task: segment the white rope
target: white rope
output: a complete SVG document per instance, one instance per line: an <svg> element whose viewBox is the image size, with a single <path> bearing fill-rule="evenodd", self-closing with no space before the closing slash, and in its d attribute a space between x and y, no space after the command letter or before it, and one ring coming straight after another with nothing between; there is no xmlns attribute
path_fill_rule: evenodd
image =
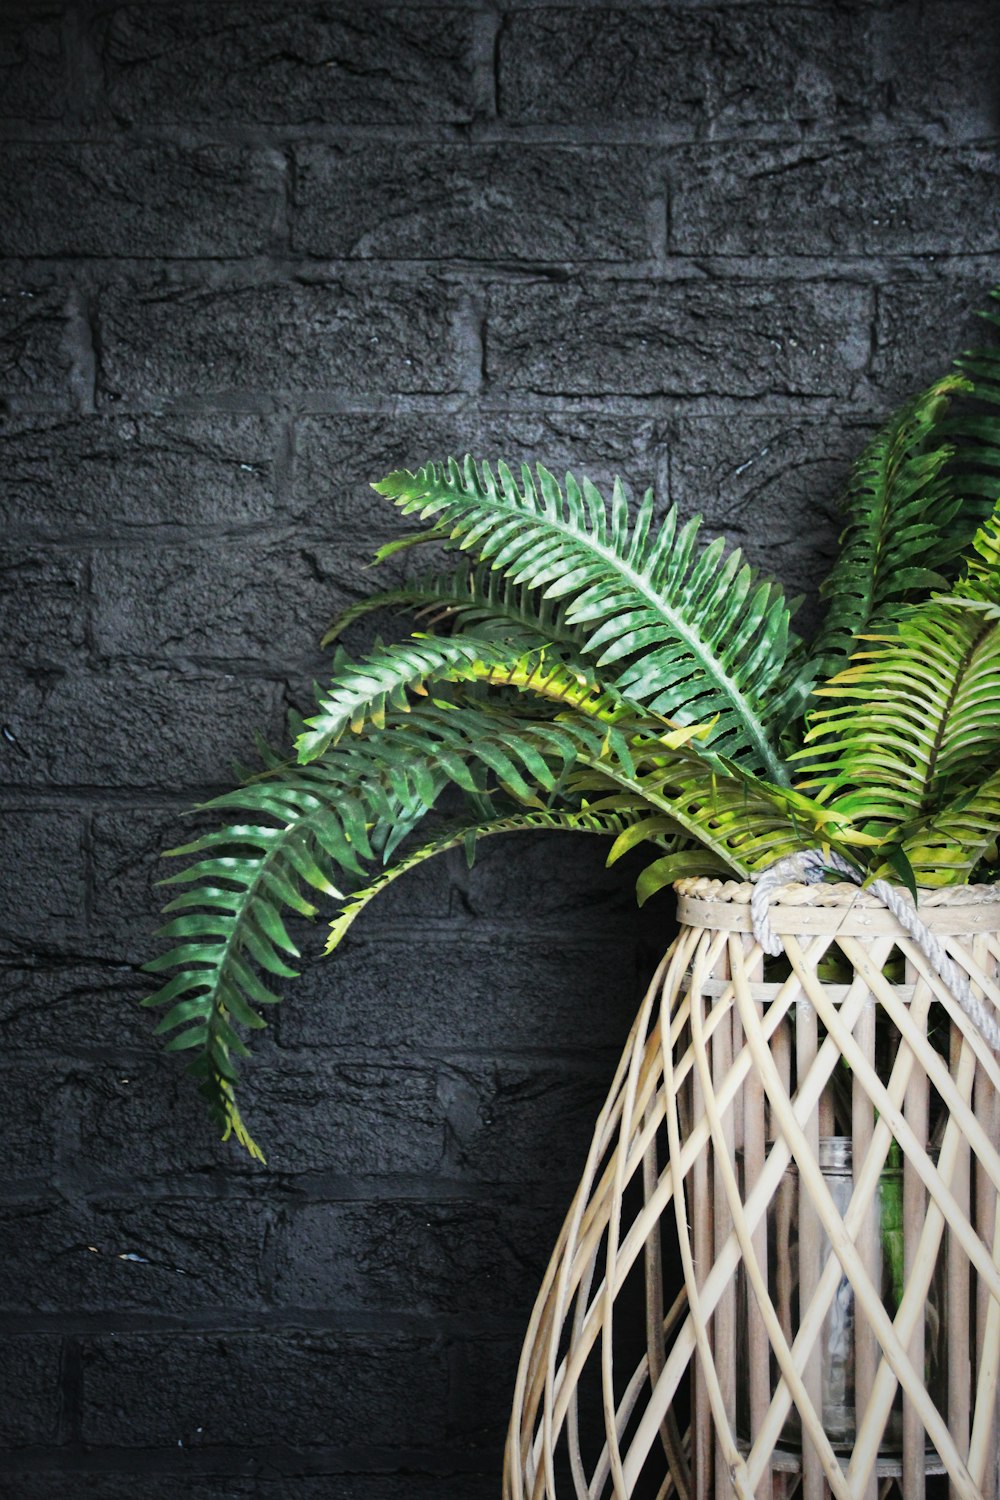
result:
<svg viewBox="0 0 1000 1500"><path fill-rule="evenodd" d="M995 1050L1000 1052L1000 1025L982 1000L973 994L967 977L947 954L941 942L922 921L909 893L883 880L875 880L867 887L889 910L912 939L986 1041ZM796 882L810 885L819 883L827 871L835 871L859 885L863 877L850 863L833 851L825 855L819 849L810 849L781 858L755 875L751 904L754 935L764 952L777 957L783 950L782 940L774 931L768 914L772 895L780 886Z"/></svg>

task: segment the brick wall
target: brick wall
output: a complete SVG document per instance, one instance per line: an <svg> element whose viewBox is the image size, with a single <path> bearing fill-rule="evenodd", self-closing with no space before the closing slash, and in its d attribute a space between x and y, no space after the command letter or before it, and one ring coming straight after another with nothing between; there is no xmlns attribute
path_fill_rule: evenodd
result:
<svg viewBox="0 0 1000 1500"><path fill-rule="evenodd" d="M998 17L989 0L605 3L147 0L140 4L7 0L0 13L0 375L5 523L0 764L5 836L0 1057L6 1140L0 1171L0 1492L11 1500L147 1496L151 1500L471 1500L494 1495L519 1339L642 980L667 932L670 903L637 918L629 885L587 841L521 839L414 875L370 910L334 963L309 967L248 1068L247 1112L269 1155L263 1170L215 1140L190 1086L151 1041L138 966L151 950L158 848L183 836L182 809L228 781L259 728L274 738L322 665L314 644L333 609L372 587L364 564L395 523L365 483L396 465L465 450L611 474L697 509L798 590L814 586L832 552L835 492L872 423L973 336L972 310L998 275Z"/></svg>

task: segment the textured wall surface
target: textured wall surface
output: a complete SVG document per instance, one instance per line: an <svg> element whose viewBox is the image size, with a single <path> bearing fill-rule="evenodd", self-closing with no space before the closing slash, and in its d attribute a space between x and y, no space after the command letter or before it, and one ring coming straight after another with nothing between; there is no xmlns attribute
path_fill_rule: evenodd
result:
<svg viewBox="0 0 1000 1500"><path fill-rule="evenodd" d="M402 882L364 917L333 964L309 967L247 1069L247 1113L269 1156L263 1170L216 1141L188 1082L151 1041L151 1017L135 1008L157 909L157 849L184 836L184 806L226 784L258 728L275 739L321 663L315 643L331 612L372 585L363 565L396 524L365 484L392 467L465 449L623 477L705 515L798 590L814 588L832 551L837 487L874 421L973 337L972 310L998 275L998 16L992 0L811 0L594 4L508 0L147 0L134 4L7 0L0 8L0 377L5 526L0 707L4 893L0 908L0 1073L5 1141L0 1167L0 1491L6 1499L473 1500L498 1494L501 1445L520 1336L641 984L667 928L670 903L636 918L629 886L587 841L515 841Z"/></svg>

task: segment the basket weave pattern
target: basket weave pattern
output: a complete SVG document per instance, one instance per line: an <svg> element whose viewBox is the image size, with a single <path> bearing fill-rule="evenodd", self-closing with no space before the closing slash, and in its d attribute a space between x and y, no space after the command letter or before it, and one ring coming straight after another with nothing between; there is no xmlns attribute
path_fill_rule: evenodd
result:
<svg viewBox="0 0 1000 1500"><path fill-rule="evenodd" d="M771 909L772 926L783 938L788 963L765 983L764 957L752 934L748 885L698 880L678 884L681 930L648 989L597 1125L583 1177L539 1293L521 1356L505 1462L504 1500L680 1495L681 1500L784 1500L800 1489L805 1500L880 1500L891 1489L920 1500L928 1473L947 1473L950 1493L964 1500L996 1500L996 1403L1000 1363L1000 1068L995 1055L888 911L855 886L784 887ZM921 892L920 912L980 997L1000 1008L1000 898L993 887ZM830 1304L846 1292L853 1305L854 1444L835 1452L822 1420L822 1346ZM902 1284L886 1306L876 1197L894 1139L902 1155ZM787 1251L772 1206L790 1169L797 1173L796 1312L793 1320L772 1283ZM936 1405L925 1386L931 1286L944 1269L947 1373ZM847 1207L838 1211L819 1165L819 1140L838 1131L850 1137L854 1180ZM679 1247L685 1289L665 1308L662 1239ZM886 1430L901 1406L901 1451L887 1451ZM840 982L821 981L816 969L836 956ZM789 1412L797 1416L801 1442L788 1444Z"/></svg>

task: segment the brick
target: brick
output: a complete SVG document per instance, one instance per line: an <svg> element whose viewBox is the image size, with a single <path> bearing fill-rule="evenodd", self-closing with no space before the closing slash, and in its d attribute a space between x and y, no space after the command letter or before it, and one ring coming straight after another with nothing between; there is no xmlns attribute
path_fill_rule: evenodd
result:
<svg viewBox="0 0 1000 1500"><path fill-rule="evenodd" d="M323 631L332 615L370 589L369 579L361 571L367 555L356 558L343 546L309 542L262 543L241 538L235 542L216 540L193 545L164 546L160 543L99 550L94 555L95 635L97 649L111 657L160 661L183 658L206 662L296 662L315 654Z"/></svg>
<svg viewBox="0 0 1000 1500"><path fill-rule="evenodd" d="M609 1055L603 1071L505 1059L448 1066L441 1082L450 1135L450 1157L455 1172L463 1178L497 1184L547 1183L555 1192L566 1191L566 1206L583 1167L596 1120L613 1078L615 1059Z"/></svg>
<svg viewBox="0 0 1000 1500"><path fill-rule="evenodd" d="M93 887L90 930L92 951L99 946L111 957L141 963L152 955L154 930L162 924L162 908L176 891L157 884L179 868L179 862L163 860L162 851L189 842L204 829L220 826L224 815L180 816L176 808L164 809L133 808L126 811L113 810L95 812L91 822L91 854ZM149 981L141 981L143 994Z"/></svg>
<svg viewBox="0 0 1000 1500"><path fill-rule="evenodd" d="M499 1451L492 1459L490 1468L481 1474L468 1471L442 1476L416 1472L410 1467L394 1476L379 1475L363 1476L365 1500L495 1500L501 1457ZM333 1475L318 1481L305 1481L300 1489L296 1480L296 1500L357 1500L357 1477L350 1475ZM260 1500L269 1500L269 1489L265 1486L260 1493Z"/></svg>
<svg viewBox="0 0 1000 1500"><path fill-rule="evenodd" d="M41 553L12 549L0 555L0 653L6 660L34 667L58 665L74 655L85 645L88 604L86 571L83 559L64 554L50 558Z"/></svg>
<svg viewBox="0 0 1000 1500"><path fill-rule="evenodd" d="M706 516L705 540L719 534L742 549L751 563L781 581L790 597L804 592L810 597L794 624L800 631L818 624L820 614L816 591L835 558L842 519L838 505L853 463L871 436L870 427L829 420L750 417L735 420L695 419L678 422L671 450L671 495L685 517L698 512Z"/></svg>
<svg viewBox="0 0 1000 1500"><path fill-rule="evenodd" d="M98 39L111 110L120 122L147 125L150 121L225 122L302 125L316 123L363 124L410 123L414 120L460 123L471 119L472 17L462 10L412 8L370 9L322 2L297 13L275 3L203 5L188 2L163 10L138 4L119 6L99 29Z"/></svg>
<svg viewBox="0 0 1000 1500"><path fill-rule="evenodd" d="M0 1240L5 1270L0 1296L2 1308L15 1313L120 1313L149 1311L159 1315L180 1315L205 1310L261 1307L265 1299L265 1248L272 1231L273 1212L265 1204L231 1197L223 1204L201 1201L131 1202L126 1200L36 1202L0 1206Z"/></svg>
<svg viewBox="0 0 1000 1500"><path fill-rule="evenodd" d="M298 1453L287 1455L278 1450L268 1454L267 1473L248 1479L230 1477L224 1471L231 1458L225 1450L215 1463L220 1472L215 1475L194 1474L183 1451L178 1469L170 1473L168 1461L161 1460L168 1472L155 1474L142 1470L142 1500L214 1500L303 1500L358 1500L361 1492L366 1500L495 1500L500 1457L494 1454L488 1472L477 1473L467 1470L445 1476L414 1471L412 1455L407 1454L398 1472L386 1472L388 1462L375 1457L381 1472L362 1472L355 1457L347 1473L326 1472L312 1477L302 1475ZM83 1471L70 1467L66 1470L55 1469L6 1474L4 1500L55 1500L71 1491L73 1498L93 1496L93 1500L136 1500L136 1476L131 1472L116 1474L106 1469Z"/></svg>
<svg viewBox="0 0 1000 1500"><path fill-rule="evenodd" d="M451 1347L453 1396L450 1414L450 1448L454 1453L500 1451L504 1442L521 1350L519 1337L500 1334L459 1341ZM634 1283L627 1293L618 1296L615 1303L614 1354L616 1378L623 1379L640 1364L646 1353L645 1321L639 1284ZM591 1440L589 1467L595 1462L605 1434L600 1365L600 1346L598 1342L575 1390L579 1405L579 1426L587 1462L587 1440ZM645 1478L649 1477L654 1494L660 1486L666 1470L661 1452L652 1454L635 1494L646 1494ZM675 1292L682 1290L682 1281L675 1279L672 1293L668 1267L664 1266L666 1303L669 1308ZM597 1277L603 1271L603 1250L599 1255ZM632 1277L642 1277L642 1259Z"/></svg>
<svg viewBox="0 0 1000 1500"><path fill-rule="evenodd" d="M69 1065L50 1061L43 1066L37 1060L6 1065L0 1069L0 1084L5 1110L4 1149L0 1170L0 1185L8 1188L38 1179L49 1181L64 1156L63 1138L69 1122L71 1106L71 1073Z"/></svg>
<svg viewBox="0 0 1000 1500"><path fill-rule="evenodd" d="M5 1056L20 1053L52 1054L114 1049L128 1051L152 1049L153 1016L139 1008L138 1000L149 991L149 980L123 964L110 962L106 965L73 965L45 968L11 966L0 970L0 1048ZM142 959L149 955L150 941L146 934Z"/></svg>
<svg viewBox="0 0 1000 1500"><path fill-rule="evenodd" d="M23 256L221 256L259 253L263 249L277 210L281 168L276 157L235 147L212 145L188 147L171 144L143 145L118 139L113 145L11 144L5 148L5 169L0 190L5 254ZM59 204L59 213L48 211L51 204Z"/></svg>
<svg viewBox="0 0 1000 1500"><path fill-rule="evenodd" d="M388 259L502 261L640 261L652 253L647 207L652 183L650 152L631 148L602 149L527 145L517 142L493 146L401 146L380 143L353 150L307 145L296 152L293 247L312 255Z"/></svg>
<svg viewBox="0 0 1000 1500"><path fill-rule="evenodd" d="M198 787L231 783L234 763L246 764L254 758L253 735L255 729L277 742L284 731L276 683L203 672L189 675L175 668L168 672L80 674L27 679L9 673L4 688L5 720L30 760L7 750L4 763L6 780L13 785L152 787L194 795Z"/></svg>
<svg viewBox="0 0 1000 1500"><path fill-rule="evenodd" d="M375 927L369 940L354 940L330 960L312 965L295 987L281 1021L282 1045L373 1047L392 1045L406 1050L565 1047L568 1032L575 1030L582 1046L621 1046L634 1013L635 957L626 944L562 941L554 935L507 939L495 936L470 943L460 930L451 942L441 936L409 937L404 944L383 938Z"/></svg>
<svg viewBox="0 0 1000 1500"><path fill-rule="evenodd" d="M109 1063L78 1063L73 1072L71 1111L75 1135L71 1157L73 1166L111 1191L136 1191L178 1175L225 1169L231 1179L246 1178L261 1169L249 1157L230 1143L223 1143L195 1086L178 1057L163 1054L161 1043L159 1055ZM149 1011L145 1017L152 1046L155 1016ZM150 994L154 982L147 975L142 993Z"/></svg>
<svg viewBox="0 0 1000 1500"><path fill-rule="evenodd" d="M290 1212L279 1246L275 1301L293 1308L335 1307L340 1311L366 1311L385 1315L391 1311L514 1320L518 1326L527 1319L560 1227L563 1205L542 1210L493 1201L432 1203L404 1201L311 1204Z"/></svg>
<svg viewBox="0 0 1000 1500"><path fill-rule="evenodd" d="M468 870L463 853L457 855L454 863L463 907L479 918L555 923L571 943L585 943L588 935L607 931L622 966L627 963L627 953L620 951L629 939L627 924L635 909L632 885L619 863L609 869L606 863L612 840L593 836L548 833L507 835L483 840L478 847L474 866ZM560 953L568 974L577 967L571 949ZM601 973L602 982L608 981L608 973Z"/></svg>
<svg viewBox="0 0 1000 1500"><path fill-rule="evenodd" d="M828 143L804 146L742 146L684 152L672 164L670 249L683 254L794 255L994 254L1000 244L1000 171L994 150L975 146L915 149L910 142L886 145Z"/></svg>
<svg viewBox="0 0 1000 1500"><path fill-rule="evenodd" d="M998 54L995 26L996 14L992 0L927 0L921 7L918 26L913 24L913 12L905 0L879 7L872 27L878 38L876 76L887 115L899 125L934 125L958 137L983 138L995 135L997 125L995 88Z"/></svg>
<svg viewBox="0 0 1000 1500"><path fill-rule="evenodd" d="M933 278L893 282L879 290L872 372L882 404L875 414L877 422L887 420L895 404L910 397L949 370L954 359L966 349L992 344L990 332L975 315L989 302L988 289L982 281L956 277L953 273L944 272Z"/></svg>
<svg viewBox="0 0 1000 1500"><path fill-rule="evenodd" d="M446 1374L442 1348L410 1337L366 1338L344 1334L121 1335L87 1341L83 1346L84 1382L83 1441L135 1449L150 1446L205 1448L222 1445L292 1444L304 1448L361 1441L428 1446L441 1436Z"/></svg>
<svg viewBox="0 0 1000 1500"><path fill-rule="evenodd" d="M278 439L272 421L228 413L212 417L92 417L79 420L12 423L0 433L0 449L8 480L2 502L7 525L28 527L58 536L104 534L106 528L134 530L157 526L202 527L240 525L267 520L274 515L274 456Z"/></svg>
<svg viewBox="0 0 1000 1500"><path fill-rule="evenodd" d="M377 1178L395 1174L433 1174L439 1170L443 1154L445 1121L434 1068L416 1063L326 1062L307 1068L296 1060L280 1058L266 1044L267 1032L253 1037L255 1057L243 1064L240 1108L251 1134L263 1150L270 1171L284 1174L318 1172ZM79 1159L99 1171L108 1183L156 1181L169 1174L199 1172L212 1168L243 1177L259 1175L262 1168L232 1142L221 1143L194 1083L174 1057L164 1055L151 1063L130 1063L126 1073L117 1065L77 1070L75 1111L79 1124Z"/></svg>
<svg viewBox="0 0 1000 1500"><path fill-rule="evenodd" d="M66 109L66 78L61 35L61 14L58 7L36 7L32 13L10 13L0 18L0 56L4 60L0 70L0 118L24 121L51 121L61 119Z"/></svg>
<svg viewBox="0 0 1000 1500"><path fill-rule="evenodd" d="M342 414L300 417L295 428L296 455L289 504L294 519L311 519L338 534L346 531L366 539L369 556L381 540L404 533L407 524L388 501L372 492L371 484L398 467L414 468L429 460L471 448L476 418L401 412L388 423L383 415ZM370 575L372 588L388 587L379 570Z"/></svg>
<svg viewBox="0 0 1000 1500"><path fill-rule="evenodd" d="M55 1335L32 1333L5 1337L0 1340L0 1445L10 1448L56 1442L60 1400L60 1374L61 1340Z"/></svg>
<svg viewBox="0 0 1000 1500"><path fill-rule="evenodd" d="M84 929L84 860L80 817L73 809L56 811L10 810L3 813L5 868L17 872L17 879L5 881L4 898L0 906L0 934L12 940L56 945ZM5 761L25 763L8 751Z"/></svg>
<svg viewBox="0 0 1000 1500"><path fill-rule="evenodd" d="M104 400L140 401L177 396L219 396L231 392L323 392L351 395L370 392L450 391L457 388L458 370L448 291L428 278L413 284L343 278L318 284L225 286L211 289L170 284L107 288L99 298L102 347L101 388Z"/></svg>
<svg viewBox="0 0 1000 1500"><path fill-rule="evenodd" d="M0 289L0 396L39 399L50 404L68 402L71 361L67 341L66 291L55 287L18 285L9 282Z"/></svg>
<svg viewBox="0 0 1000 1500"><path fill-rule="evenodd" d="M665 467L668 431L664 422L635 414L623 419L597 409L570 412L519 410L483 413L480 453L493 462L501 456L515 469L521 462L541 463L561 478L568 470L581 479L585 475L609 494L614 478L619 475L633 496L640 497L647 487L656 485L660 469Z"/></svg>
<svg viewBox="0 0 1000 1500"><path fill-rule="evenodd" d="M373 549L375 541L401 534L407 524L391 504L371 491L370 484L398 467L414 469L429 461L467 453L493 462L502 457L515 467L524 461L541 462L560 474L568 468L606 486L620 472L640 490L652 482L665 453L666 430L663 424L647 418L618 418L599 411L574 413L465 409L454 417L401 412L388 426L384 417L343 414L301 417L296 424L296 457L289 506L295 519L308 517L339 532L354 532ZM379 571L370 575L373 588L379 585Z"/></svg>
<svg viewBox="0 0 1000 1500"><path fill-rule="evenodd" d="M700 136L709 129L745 133L770 128L864 121L874 102L865 11L857 8L775 7L760 3L732 6L674 4L639 8L545 8L507 12L498 42L500 115L520 123L600 123L648 120L671 125L681 136Z"/></svg>
<svg viewBox="0 0 1000 1500"><path fill-rule="evenodd" d="M266 1070L258 1066L252 1089L252 1109L245 1115L274 1172L319 1171L374 1178L398 1174L437 1174L444 1154L445 1116L435 1069L418 1062L361 1062L333 1060L311 1069L283 1059Z"/></svg>
<svg viewBox="0 0 1000 1500"><path fill-rule="evenodd" d="M866 367L870 338L868 293L857 286L818 283L770 284L685 282L660 284L620 281L491 287L486 363L492 379L509 390L548 394L722 395L731 397L834 395L847 400Z"/></svg>
<svg viewBox="0 0 1000 1500"><path fill-rule="evenodd" d="M299 1455L268 1454L267 1472L250 1479L233 1478L223 1472L230 1457L225 1454L217 1460L219 1475L194 1475L184 1454L178 1471L154 1475L142 1469L142 1500L177 1500L180 1492L186 1500L287 1500L294 1494L294 1500L359 1500L359 1485L363 1486L364 1500L495 1500L500 1459L495 1456L488 1472L464 1471L446 1476L415 1472L410 1455L406 1455L405 1468L387 1474L384 1460L379 1473L361 1473L354 1458L349 1472L302 1476ZM53 1500L66 1494L70 1484L73 1497L92 1497L96 1500L135 1500L136 1482L134 1473L115 1474L107 1470L85 1471L70 1469L5 1474L5 1500Z"/></svg>

